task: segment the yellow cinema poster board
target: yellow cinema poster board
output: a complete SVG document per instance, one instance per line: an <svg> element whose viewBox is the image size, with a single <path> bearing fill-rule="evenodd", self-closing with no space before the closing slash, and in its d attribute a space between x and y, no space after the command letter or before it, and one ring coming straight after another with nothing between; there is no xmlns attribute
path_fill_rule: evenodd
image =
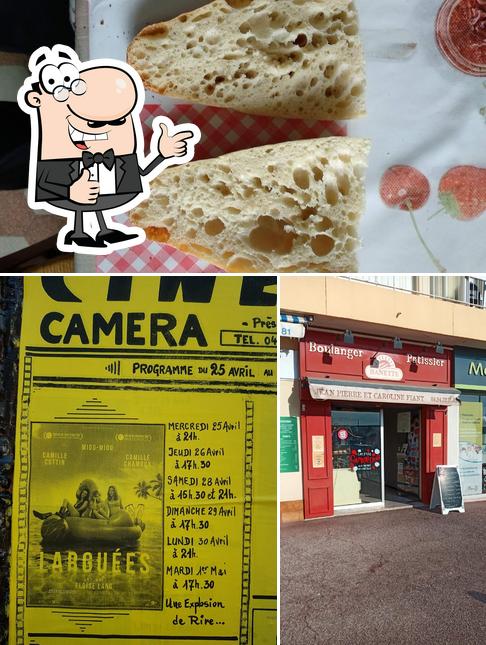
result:
<svg viewBox="0 0 486 645"><path fill-rule="evenodd" d="M11 578L10 645L64 645L90 643L228 643L274 645L277 631L276 446L276 278L223 276L155 277L52 277L25 277L20 356Z"/></svg>

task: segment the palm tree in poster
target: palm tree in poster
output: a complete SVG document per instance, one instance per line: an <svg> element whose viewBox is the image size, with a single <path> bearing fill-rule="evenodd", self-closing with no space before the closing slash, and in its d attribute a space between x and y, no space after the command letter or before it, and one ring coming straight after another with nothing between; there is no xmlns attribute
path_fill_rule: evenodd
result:
<svg viewBox="0 0 486 645"><path fill-rule="evenodd" d="M163 488L163 480L162 476L159 472L154 479L147 483L145 480L140 481L134 488L136 495L141 498L146 499L149 497L160 500L162 498Z"/></svg>

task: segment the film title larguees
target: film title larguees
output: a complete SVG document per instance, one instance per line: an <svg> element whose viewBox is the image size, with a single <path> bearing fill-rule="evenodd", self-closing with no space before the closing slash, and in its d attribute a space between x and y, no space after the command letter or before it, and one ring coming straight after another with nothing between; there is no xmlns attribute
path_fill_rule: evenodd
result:
<svg viewBox="0 0 486 645"><path fill-rule="evenodd" d="M276 331L276 279L271 277L119 277L25 277L20 356L11 582L10 645L40 645L99 642L100 638L132 644L148 641L260 644L276 643Z"/></svg>

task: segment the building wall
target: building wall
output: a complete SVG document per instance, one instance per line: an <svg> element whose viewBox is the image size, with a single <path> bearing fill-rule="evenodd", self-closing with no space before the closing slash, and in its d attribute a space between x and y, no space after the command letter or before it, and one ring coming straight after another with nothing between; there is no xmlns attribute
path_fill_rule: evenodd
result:
<svg viewBox="0 0 486 645"><path fill-rule="evenodd" d="M440 300L426 296L397 291L376 285L339 278L316 276L283 276L281 280L281 307L283 311L314 315L317 325L324 316L327 327L332 327L333 323L342 328L344 321L353 321L352 332L377 333L377 325L383 335L400 335L424 342L435 342L440 339L444 344L458 345L463 344L473 347L484 347L486 339L485 313L483 309L471 307L462 304Z"/></svg>

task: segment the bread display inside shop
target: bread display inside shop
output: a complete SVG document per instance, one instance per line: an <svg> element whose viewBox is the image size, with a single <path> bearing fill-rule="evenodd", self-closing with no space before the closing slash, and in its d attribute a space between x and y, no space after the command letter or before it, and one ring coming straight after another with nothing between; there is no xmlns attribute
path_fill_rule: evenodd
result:
<svg viewBox="0 0 486 645"><path fill-rule="evenodd" d="M140 74L146 87L161 94L208 105L231 108L250 114L317 119L347 119L365 115L365 70L363 52L359 36L358 18L354 3L349 0L215 0L201 8L168 21L148 26L135 37L128 48L128 61Z"/></svg>
<svg viewBox="0 0 486 645"><path fill-rule="evenodd" d="M150 239L169 244L185 252L199 256L231 272L353 272L357 270L356 251L359 245L358 225L364 206L364 176L369 148L369 141L344 137L332 137L279 144L231 153L215 159L200 161L167 170L153 181L151 199L141 204L131 215L133 222L143 227Z"/></svg>

